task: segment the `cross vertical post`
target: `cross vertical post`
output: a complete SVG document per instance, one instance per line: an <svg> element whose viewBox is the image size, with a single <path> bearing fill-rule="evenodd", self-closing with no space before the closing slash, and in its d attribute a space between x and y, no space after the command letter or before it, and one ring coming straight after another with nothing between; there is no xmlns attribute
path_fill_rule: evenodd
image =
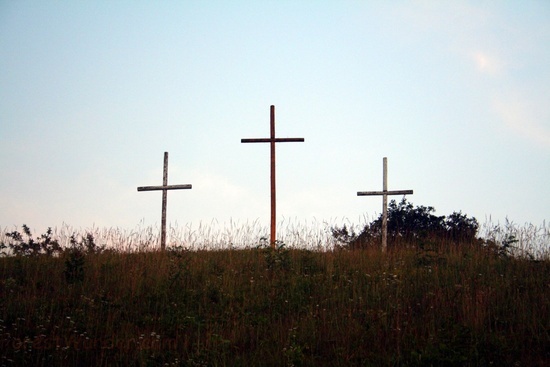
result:
<svg viewBox="0 0 550 367"><path fill-rule="evenodd" d="M387 174L387 157L383 157L383 191L373 191L357 192L357 196L371 196L376 195L384 197L383 198L382 227L382 251L386 251L387 247L387 195L400 195L413 194L413 190L404 190L388 191Z"/></svg>
<svg viewBox="0 0 550 367"><path fill-rule="evenodd" d="M149 191L162 190L162 202L161 225L161 250L165 250L166 242L166 219L167 197L167 190L186 189L191 189L192 185L188 184L180 185L168 185L168 152L164 152L163 177L163 186L150 186L138 187L136 191Z"/></svg>
<svg viewBox="0 0 550 367"><path fill-rule="evenodd" d="M270 143L270 174L271 210L270 244L273 249L276 245L276 168L275 143L282 142L304 142L305 138L276 138L275 129L275 105L270 105L270 138L261 138L241 139L241 143Z"/></svg>
<svg viewBox="0 0 550 367"><path fill-rule="evenodd" d="M276 163L275 152L276 154L275 145L275 109L273 105L270 108L270 186L271 208L270 238L270 242L273 248L275 246L276 236Z"/></svg>
<svg viewBox="0 0 550 367"><path fill-rule="evenodd" d="M164 250L166 242L166 220L167 198L167 190L163 188L162 193L162 202L161 225L161 249ZM163 185L165 188L168 184L168 152L164 153L163 176Z"/></svg>
<svg viewBox="0 0 550 367"><path fill-rule="evenodd" d="M387 192L388 188L387 183L387 157L383 157L383 192L386 194L383 194L383 205L382 228L382 248L384 251L387 247Z"/></svg>

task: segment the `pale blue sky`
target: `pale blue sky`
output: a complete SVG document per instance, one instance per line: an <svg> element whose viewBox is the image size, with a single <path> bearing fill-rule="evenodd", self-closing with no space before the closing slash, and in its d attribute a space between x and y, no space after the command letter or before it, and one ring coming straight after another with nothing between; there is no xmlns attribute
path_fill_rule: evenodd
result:
<svg viewBox="0 0 550 367"><path fill-rule="evenodd" d="M486 217L539 225L550 217L550 2L544 1L95 1L0 1L0 226L11 228L25 223L35 229L62 225L134 228L142 219L147 226L160 223L161 192L137 192L137 186L161 185L163 151L170 152L169 184L193 184L193 189L168 193L168 222L188 223L258 220L269 223L269 150L266 144L241 144L239 139L269 136L269 105L275 105L278 137L305 137L305 143L278 144L278 215L302 221L373 218L381 212L381 198L356 197L356 192L382 189L382 157L389 157L389 189L414 189L413 204L434 206L440 216L459 210L484 222Z"/></svg>

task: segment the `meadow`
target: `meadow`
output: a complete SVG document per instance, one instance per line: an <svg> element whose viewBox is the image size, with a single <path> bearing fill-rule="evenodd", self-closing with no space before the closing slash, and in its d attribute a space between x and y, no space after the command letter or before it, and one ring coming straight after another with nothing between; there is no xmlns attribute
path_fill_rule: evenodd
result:
<svg viewBox="0 0 550 367"><path fill-rule="evenodd" d="M547 247L525 248L513 253L496 240L487 245L446 241L401 244L383 252L376 248L350 249L333 243L325 229L309 230L299 226L287 226L286 240L273 249L256 235L266 230L254 222L247 226L236 224L215 232L208 227L172 229L173 244L164 252L157 250L156 228L128 233L115 230L89 230L90 236L71 235L59 239L63 250L50 255L0 256L0 365L5 366L426 366L545 366L550 365L550 258ZM541 229L527 230L515 234L527 246L527 237ZM70 227L53 233L52 237L70 233ZM495 237L505 230L492 226L492 233ZM548 238L548 229L543 229L543 242ZM0 242L7 243L13 239L3 236ZM526 250L537 254L526 256Z"/></svg>

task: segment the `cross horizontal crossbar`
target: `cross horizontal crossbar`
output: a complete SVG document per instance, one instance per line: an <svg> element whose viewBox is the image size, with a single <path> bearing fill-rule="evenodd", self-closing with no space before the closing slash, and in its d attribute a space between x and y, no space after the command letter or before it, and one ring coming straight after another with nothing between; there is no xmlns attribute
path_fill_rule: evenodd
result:
<svg viewBox="0 0 550 367"><path fill-rule="evenodd" d="M303 142L306 140L303 138L277 138L273 139L269 138L252 138L250 139L241 139L241 143L252 143L283 142Z"/></svg>
<svg viewBox="0 0 550 367"><path fill-rule="evenodd" d="M365 196L384 195L400 195L413 194L413 190L396 190L394 191L373 191L357 192L357 196Z"/></svg>
<svg viewBox="0 0 550 367"><path fill-rule="evenodd" d="M184 184L182 185L176 185L156 186L151 186L139 187L138 186L137 191L145 191L164 190L169 190L188 189L192 189L192 185L190 184Z"/></svg>

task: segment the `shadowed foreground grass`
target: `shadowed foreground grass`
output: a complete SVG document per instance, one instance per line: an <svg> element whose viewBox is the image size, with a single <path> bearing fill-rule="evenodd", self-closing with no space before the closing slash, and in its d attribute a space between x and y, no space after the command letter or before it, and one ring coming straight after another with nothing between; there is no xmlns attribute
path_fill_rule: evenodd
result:
<svg viewBox="0 0 550 367"><path fill-rule="evenodd" d="M189 251L178 249L165 252L146 251L134 253L109 251L72 260L66 252L59 257L0 257L0 365L68 366L395 366L541 366L550 364L550 260L533 261L497 256L485 250L465 246L461 249L426 251L406 249L382 253L376 250L328 251L249 249L243 250Z"/></svg>

